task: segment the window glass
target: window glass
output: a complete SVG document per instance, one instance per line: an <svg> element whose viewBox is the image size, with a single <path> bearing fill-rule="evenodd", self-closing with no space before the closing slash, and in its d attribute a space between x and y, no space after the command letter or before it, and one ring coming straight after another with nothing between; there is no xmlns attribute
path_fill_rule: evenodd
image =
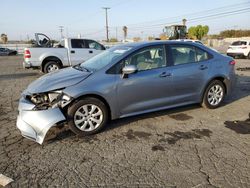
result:
<svg viewBox="0 0 250 188"><path fill-rule="evenodd" d="M118 58L120 58L125 53L131 49L131 47L127 46L118 46L116 47L111 48L107 50L106 50L81 64L81 67L86 68L92 71L97 71L101 69L117 59Z"/></svg>
<svg viewBox="0 0 250 188"><path fill-rule="evenodd" d="M81 39L71 39L71 44L72 48L86 48L85 41Z"/></svg>
<svg viewBox="0 0 250 188"><path fill-rule="evenodd" d="M172 46L171 49L173 59L174 63L174 65L185 64L189 63L196 62L195 57L195 51L194 47L190 46Z"/></svg>
<svg viewBox="0 0 250 188"><path fill-rule="evenodd" d="M209 59L208 53L198 48L196 48L196 60L197 62L204 61Z"/></svg>
<svg viewBox="0 0 250 188"><path fill-rule="evenodd" d="M247 45L247 42L245 41L235 41L237 42L233 42L232 45L233 46L246 45Z"/></svg>
<svg viewBox="0 0 250 188"><path fill-rule="evenodd" d="M89 47L91 49L102 50L102 46L98 43L94 41L88 41Z"/></svg>
<svg viewBox="0 0 250 188"><path fill-rule="evenodd" d="M162 46L158 46L156 47L152 47L145 49L142 50L131 56L125 60L125 65L134 65L137 67L138 71L141 71L153 69L163 67L167 66L166 65L164 49Z"/></svg>
<svg viewBox="0 0 250 188"><path fill-rule="evenodd" d="M209 59L208 53L200 49L193 46L178 45L174 46L176 45L172 46L171 45L171 49L173 60L173 64L176 65L191 63L193 63L207 60L208 59Z"/></svg>

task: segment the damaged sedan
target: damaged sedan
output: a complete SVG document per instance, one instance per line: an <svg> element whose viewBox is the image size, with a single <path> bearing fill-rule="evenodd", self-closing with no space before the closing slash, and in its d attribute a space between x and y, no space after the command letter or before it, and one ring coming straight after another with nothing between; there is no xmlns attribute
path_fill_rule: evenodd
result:
<svg viewBox="0 0 250 188"><path fill-rule="evenodd" d="M223 101L226 95L230 94L235 83L236 79L234 68L235 62L232 58L222 55L202 45L175 41L157 41L151 42L135 43L114 47L96 56L81 64L45 75L32 83L28 87L22 94L18 107L19 113L17 120L17 126L23 136L36 142L42 144L49 129L54 126L63 125L67 125L76 134L85 136L97 133L106 125L109 120L131 116L190 104L199 103L208 108L213 109L219 107Z"/></svg>

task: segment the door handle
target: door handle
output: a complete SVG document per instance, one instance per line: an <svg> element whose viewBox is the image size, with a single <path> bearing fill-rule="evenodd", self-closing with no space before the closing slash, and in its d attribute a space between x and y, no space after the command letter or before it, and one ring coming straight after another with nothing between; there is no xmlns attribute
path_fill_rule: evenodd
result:
<svg viewBox="0 0 250 188"><path fill-rule="evenodd" d="M209 68L208 67L204 65L201 65L199 69L201 70L205 70Z"/></svg>
<svg viewBox="0 0 250 188"><path fill-rule="evenodd" d="M70 53L74 54L76 52L73 50L71 50Z"/></svg>
<svg viewBox="0 0 250 188"><path fill-rule="evenodd" d="M91 50L88 52L92 54L94 52Z"/></svg>
<svg viewBox="0 0 250 188"><path fill-rule="evenodd" d="M168 77L172 76L172 73L168 73L164 72L160 74L159 77L164 78L164 77Z"/></svg>

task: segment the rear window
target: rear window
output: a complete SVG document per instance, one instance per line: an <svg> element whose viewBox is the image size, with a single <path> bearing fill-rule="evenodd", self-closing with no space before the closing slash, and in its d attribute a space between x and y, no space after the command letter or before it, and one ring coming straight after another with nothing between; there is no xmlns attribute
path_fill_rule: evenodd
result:
<svg viewBox="0 0 250 188"><path fill-rule="evenodd" d="M235 41L237 42L233 42L232 45L233 46L246 45L247 45L247 42L245 41Z"/></svg>

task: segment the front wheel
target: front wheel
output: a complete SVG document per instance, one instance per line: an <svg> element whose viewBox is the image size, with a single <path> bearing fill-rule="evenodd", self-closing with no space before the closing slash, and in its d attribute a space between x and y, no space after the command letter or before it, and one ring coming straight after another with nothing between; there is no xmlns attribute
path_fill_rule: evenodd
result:
<svg viewBox="0 0 250 188"><path fill-rule="evenodd" d="M108 119L108 113L107 108L103 102L95 98L87 98L78 101L68 108L68 124L71 131L78 135L82 136L91 135L96 133L100 131L105 125Z"/></svg>
<svg viewBox="0 0 250 188"><path fill-rule="evenodd" d="M205 93L204 94L203 99L202 106L210 109L214 109L219 107L223 101L225 96L225 87L222 82L218 80L215 80L211 82L206 89Z"/></svg>

